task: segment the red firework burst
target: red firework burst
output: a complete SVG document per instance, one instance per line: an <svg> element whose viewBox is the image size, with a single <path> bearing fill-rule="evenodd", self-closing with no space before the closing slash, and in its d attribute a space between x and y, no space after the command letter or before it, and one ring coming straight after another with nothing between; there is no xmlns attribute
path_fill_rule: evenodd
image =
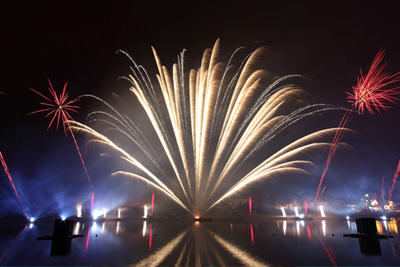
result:
<svg viewBox="0 0 400 267"><path fill-rule="evenodd" d="M43 112L48 112L46 117L53 116L48 126L47 130L49 130L54 121L56 121L56 129L57 131L60 123L60 121L63 126L65 135L67 135L66 129L65 124L66 126L68 120L74 120L70 114L68 113L69 111L73 112L78 113L77 109L81 108L73 104L79 100L74 98L74 100L68 101L69 96L66 90L67 84L69 82L66 82L60 95L57 95L49 79L48 80L50 86L48 89L52 97L52 100L41 93L31 88L29 89L42 97L49 102L40 102L39 104L45 107L45 108L32 112L27 115ZM72 130L71 132L73 137Z"/></svg>
<svg viewBox="0 0 400 267"><path fill-rule="evenodd" d="M52 98L47 97L43 94L31 88L29 89L31 90L46 100L48 102L40 102L39 104L45 107L45 108L29 113L28 115L34 114L36 113L47 112L46 117L51 117L51 120L48 126L47 130L49 130L52 124L56 121L56 129L57 131L60 123L64 126L63 127L65 135L67 135L67 129L71 135L75 145L85 172L91 187L93 191L93 187L85 164L78 145L72 130L70 128L66 128L66 125L69 126L69 121L75 121L69 113L69 112L73 112L78 113L77 109L81 108L73 104L78 101L78 99L68 100L69 96L66 90L67 82L65 83L61 94L58 96L49 79L48 80L50 86L48 89L52 97ZM93 210L94 191L93 192L91 202L91 214Z"/></svg>
<svg viewBox="0 0 400 267"><path fill-rule="evenodd" d="M367 110L371 115L375 114L374 108L377 112L381 113L381 110L387 110L389 107L388 103L394 103L399 99L395 96L400 93L398 90L399 86L390 87L390 85L400 81L400 73L391 74L391 73L385 71L386 64L380 64L385 54L385 50L380 50L374 59L366 76L363 75L362 70L360 70L360 75L357 79L357 85L353 87L353 91L348 93L348 100L351 105L351 109L346 111L340 123L331 146L315 197L314 201L315 203L325 190L321 190L321 186L329 166L343 133L343 129L347 127L351 119L351 116L354 110L357 110L360 114L364 114Z"/></svg>
<svg viewBox="0 0 400 267"><path fill-rule="evenodd" d="M395 96L399 94L398 90L399 86L388 88L388 86L399 81L400 81L400 73L393 74L384 71L386 64L380 65L382 60L385 55L385 50L380 50L376 56L367 74L365 77L360 69L360 75L357 80L357 85L353 87L353 92L348 93L348 99L354 109L358 110L358 112L364 114L367 110L370 114L374 114L374 109L380 113L381 110L386 110L389 108L388 103L394 103L399 99Z"/></svg>

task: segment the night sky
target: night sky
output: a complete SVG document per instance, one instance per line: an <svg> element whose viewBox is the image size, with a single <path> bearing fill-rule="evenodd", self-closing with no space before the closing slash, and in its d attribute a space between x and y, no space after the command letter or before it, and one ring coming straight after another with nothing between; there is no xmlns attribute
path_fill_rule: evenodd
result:
<svg viewBox="0 0 400 267"><path fill-rule="evenodd" d="M0 148L24 201L42 208L46 200L55 198L60 207L69 206L68 199L85 198L90 190L71 138L66 138L62 130L45 131L50 120L42 115L26 115L39 108L40 97L34 94L29 87L44 92L48 86L47 76L59 91L68 80L68 90L72 99L88 92L109 100L113 91L123 95L128 89L128 84L118 78L129 73L130 60L115 52L121 48L152 73L156 73L151 47L155 46L164 65L170 68L183 48L187 48L186 61L189 68L198 68L203 50L212 46L217 38L221 38L221 51L226 56L242 45L251 49L263 45L270 46L278 52L279 62L272 69L278 75L298 73L311 79L302 87L319 102L347 107L346 94L354 86L361 67L366 72L377 52L382 48L387 49L386 61L390 72L400 72L400 45L398 5L396 1L242 1L191 2L163 1L158 2L134 1L109 5L52 1L43 1L39 4L31 2L26 3L4 4L0 9L0 78L0 108L1 123ZM354 116L349 127L357 132L346 139L353 149L336 153L326 178L326 197L333 200L335 196L351 195L356 198L365 192L379 192L382 176L386 179L388 189L400 156L399 122L400 104L395 105L387 112L374 115ZM85 145L85 137L77 135L95 186L103 194L125 193L127 199L142 202L151 196L152 189L142 184L120 179L110 179L109 175L114 169L93 156L94 152ZM274 187L298 199L303 192L314 193L317 187L324 159L323 155L319 172L305 182L286 180L284 184L276 181L261 183L264 190L255 192L261 199L272 195ZM0 216L12 212L12 207L18 206L6 176L0 168L0 204ZM82 110L73 118L85 123L85 115L98 107L81 101ZM394 193L394 200L400 201L400 186ZM331 126L338 125L342 114L338 114Z"/></svg>

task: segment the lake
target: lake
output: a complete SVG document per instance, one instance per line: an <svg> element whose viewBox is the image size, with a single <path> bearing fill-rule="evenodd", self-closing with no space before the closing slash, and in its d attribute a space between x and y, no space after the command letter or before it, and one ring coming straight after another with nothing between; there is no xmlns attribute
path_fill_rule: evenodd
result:
<svg viewBox="0 0 400 267"><path fill-rule="evenodd" d="M75 222L72 234L84 236L71 239L70 252L66 255L56 255L52 249L53 240L37 240L37 237L53 234L54 221L42 221L26 225L4 223L0 225L0 265L6 266L21 265L101 266L161 266L268 266L303 266L320 265L324 266L359 265L377 266L382 265L400 265L400 242L398 234L398 224L396 220L376 222L378 233L393 236L393 238L378 240L369 240L346 237L342 234L357 233L356 222L336 219L302 221L290 219L286 220L269 218L245 221L241 220L214 220L210 222L193 222L179 219L166 221L119 220Z"/></svg>

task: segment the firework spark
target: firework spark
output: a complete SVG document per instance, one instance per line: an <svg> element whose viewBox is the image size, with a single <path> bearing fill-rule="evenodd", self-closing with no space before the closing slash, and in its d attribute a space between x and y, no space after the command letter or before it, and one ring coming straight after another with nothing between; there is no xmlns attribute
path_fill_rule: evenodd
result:
<svg viewBox="0 0 400 267"><path fill-rule="evenodd" d="M337 129L324 129L304 135L294 140L279 138L291 126L304 119L323 112L337 110L337 108L322 104L304 105L305 93L291 83L302 76L290 75L276 79L268 72L257 67L258 63L267 51L263 46L250 54L239 64L233 64L242 49L237 49L227 63L219 61L219 39L212 49L205 50L199 70L190 70L188 78L185 74L184 51L178 58L178 63L173 65L172 74L162 64L154 48L153 52L159 73L157 77L160 91L156 90L144 68L133 61L132 74L126 78L132 85L130 90L137 98L146 113L158 142L162 147L170 167L163 167L160 152L153 148L155 141L150 139L129 118L104 101L94 96L86 95L102 102L111 112L96 111L89 115L93 122L104 122L112 129L122 134L134 143L151 162L145 165L125 149L126 145L119 145L117 140L107 136L82 123L71 121L72 129L91 134L96 142L109 146L137 170L133 172L121 171L113 173L141 180L155 187L167 195L191 214L203 214L221 201L244 188L251 183L279 175L291 173L307 173L305 169L313 164L304 158L308 152L328 148L329 144L324 142L325 138L333 135ZM274 142L286 143L277 148ZM261 154L264 160L258 159Z"/></svg>
<svg viewBox="0 0 400 267"><path fill-rule="evenodd" d="M400 73L393 74L384 71L387 64L379 65L385 55L385 50L380 50L376 56L367 74L365 77L360 69L360 75L357 80L357 85L353 87L353 92L348 92L348 99L354 109L363 114L367 111L371 114L375 113L374 109L379 112L382 110L387 110L389 107L388 103L394 103L398 100L397 96L400 92L397 90L399 86L388 88L387 87L399 81L400 81Z"/></svg>
<svg viewBox="0 0 400 267"><path fill-rule="evenodd" d="M397 167L397 168L394 174L393 180L392 181L392 185L390 189L389 188L388 199L390 202L391 200L394 188L396 184L398 176L399 176L400 168L400 160Z"/></svg>
<svg viewBox="0 0 400 267"><path fill-rule="evenodd" d="M357 111L359 114L363 114L367 112L372 115L376 112L381 113L382 110L386 111L389 107L389 103L394 103L398 100L397 96L400 92L398 90L400 87L396 86L391 87L391 85L400 81L400 73L392 74L388 72L385 72L386 64L381 65L381 62L385 54L385 50L380 50L374 59L367 74L365 76L360 68L360 75L357 79L357 85L353 87L353 92L347 92L348 96L348 101L351 105L351 109L346 111L340 123L332 143L319 184L314 200L315 203L324 191L320 189L330 164L338 146L337 145L343 134L343 128L348 127L353 111Z"/></svg>
<svg viewBox="0 0 400 267"><path fill-rule="evenodd" d="M0 153L0 160L2 164L6 174L8 178L16 196L18 199L20 205L27 219L28 219L28 216L26 211L23 205L19 195L16 188L10 172L7 166L3 156L1 152Z"/></svg>
<svg viewBox="0 0 400 267"><path fill-rule="evenodd" d="M83 167L91 188L93 192L91 199L91 215L93 212L94 190L84 161L82 156L73 131L69 127L71 121L74 121L73 117L71 116L69 112L73 112L78 113L77 109L81 108L74 104L80 99L68 100L69 96L68 92L66 90L68 82L65 83L61 94L57 96L57 94L48 78L49 85L48 89L50 93L52 98L50 98L39 92L31 88L29 89L31 90L46 100L46 102L39 102L40 105L44 106L44 108L27 114L30 115L43 112L47 113L45 117L51 117L47 130L49 130L53 123L56 123L56 130L58 130L60 124L62 124L64 131L66 137L67 135L67 128L71 135L78 153L80 159Z"/></svg>
<svg viewBox="0 0 400 267"><path fill-rule="evenodd" d="M391 187L389 189L387 195L387 201L385 198L384 181L384 179L385 177L382 178L382 187L381 192L382 196L382 200L385 204L386 202L388 203L391 201L393 193L394 188L397 182L398 177L400 172L400 159L396 170L393 176Z"/></svg>

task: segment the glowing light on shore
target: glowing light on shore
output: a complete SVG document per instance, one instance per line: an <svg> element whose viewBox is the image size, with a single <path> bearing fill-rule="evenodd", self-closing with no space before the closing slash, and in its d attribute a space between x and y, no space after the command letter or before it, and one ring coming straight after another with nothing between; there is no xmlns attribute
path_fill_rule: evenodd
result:
<svg viewBox="0 0 400 267"><path fill-rule="evenodd" d="M321 205L319 206L321 217L324 217L322 218L326 217L323 206Z"/></svg>
<svg viewBox="0 0 400 267"><path fill-rule="evenodd" d="M376 226L378 235L379 234L383 234L384 232L383 233L383 228L382 221L380 221L376 220Z"/></svg>
<svg viewBox="0 0 400 267"><path fill-rule="evenodd" d="M77 216L78 218L82 217L82 205L81 204L77 204L76 207Z"/></svg>
<svg viewBox="0 0 400 267"><path fill-rule="evenodd" d="M117 217L120 218L121 218L121 208L118 208L118 210Z"/></svg>
<svg viewBox="0 0 400 267"><path fill-rule="evenodd" d="M148 216L148 209L147 205L144 205L144 214L143 218L147 218Z"/></svg>
<svg viewBox="0 0 400 267"><path fill-rule="evenodd" d="M388 231L388 221L386 220L381 221L383 222L383 225L386 231Z"/></svg>
<svg viewBox="0 0 400 267"><path fill-rule="evenodd" d="M392 220L388 222L388 229L390 232L394 232L397 236L399 232L398 229L397 222L398 221Z"/></svg>
<svg viewBox="0 0 400 267"><path fill-rule="evenodd" d="M227 63L219 61L219 39L212 48L205 51L199 69L185 72L184 52L178 58L178 63L173 66L171 75L162 63L153 47L153 52L158 70L157 77L159 88L154 87L145 69L133 61L132 74L126 78L131 84L130 90L136 97L145 112L163 153L154 147L154 137L151 141L129 117L99 98L91 95L82 96L98 100L107 107L107 111L95 111L88 116L94 122L103 122L124 136L144 153L146 161L140 161L119 144L120 139L113 140L90 127L74 121L69 123L73 129L90 134L96 142L111 147L138 172L119 171L112 174L133 178L144 182L156 188L193 215L197 213L202 215L220 202L243 189L250 183L289 173L309 174L306 169L313 165L306 157L310 152L328 148L325 138L333 135L337 129L324 129L314 132L306 134L296 129L300 138L285 139L283 132L296 125L300 121L328 111L337 111L338 108L322 104L306 105L306 94L292 83L296 79L300 79L301 75L290 75L278 78L257 67L268 48L263 47L256 50L243 60L241 64L234 64L241 48L235 51ZM280 148L273 145L280 136L284 136ZM260 154L265 158L257 163L251 159ZM163 167L164 162L168 162L168 169ZM185 73L189 73L189 77L185 77Z"/></svg>
<svg viewBox="0 0 400 267"><path fill-rule="evenodd" d="M295 215L296 217L300 217L300 215L298 211L298 207L296 205L294 208Z"/></svg>
<svg viewBox="0 0 400 267"><path fill-rule="evenodd" d="M31 223L35 222L36 219L33 217L31 217L30 220Z"/></svg>
<svg viewBox="0 0 400 267"><path fill-rule="evenodd" d="M106 218L107 214L107 210L105 207L103 210L103 217Z"/></svg>
<svg viewBox="0 0 400 267"><path fill-rule="evenodd" d="M94 210L93 212L93 216L92 214L94 220L97 220L98 218L99 217L103 214L99 211L98 210Z"/></svg>
<svg viewBox="0 0 400 267"><path fill-rule="evenodd" d="M74 235L78 235L79 234L80 222L76 222L73 233Z"/></svg>
<svg viewBox="0 0 400 267"><path fill-rule="evenodd" d="M283 207L281 207L282 215L283 217L287 217L286 216L285 208Z"/></svg>

